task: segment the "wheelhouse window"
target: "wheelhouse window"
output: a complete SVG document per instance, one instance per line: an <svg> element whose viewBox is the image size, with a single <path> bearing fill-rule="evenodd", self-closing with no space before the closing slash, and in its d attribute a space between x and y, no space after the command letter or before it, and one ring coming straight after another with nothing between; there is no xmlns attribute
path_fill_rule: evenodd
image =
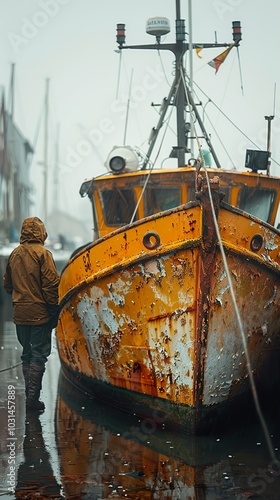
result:
<svg viewBox="0 0 280 500"><path fill-rule="evenodd" d="M145 216L147 216L166 210L173 208L181 204L181 192L180 187L166 187L162 188L146 188L145 193Z"/></svg>
<svg viewBox="0 0 280 500"><path fill-rule="evenodd" d="M221 186L221 192L223 195L223 196L222 200L228 203L229 203L230 195L230 189L228 186L222 185ZM188 189L188 197L187 201L195 201L196 199L195 186L193 186Z"/></svg>
<svg viewBox="0 0 280 500"><path fill-rule="evenodd" d="M269 221L270 216L273 206L276 194L274 190L253 188L246 187L241 190L240 195L239 208L267 222Z"/></svg>
<svg viewBox="0 0 280 500"><path fill-rule="evenodd" d="M103 190L101 194L102 198L102 202L104 213L104 218L107 225L115 226L129 224L130 222L136 206L135 201L134 190L124 189L115 188L113 189L109 189Z"/></svg>

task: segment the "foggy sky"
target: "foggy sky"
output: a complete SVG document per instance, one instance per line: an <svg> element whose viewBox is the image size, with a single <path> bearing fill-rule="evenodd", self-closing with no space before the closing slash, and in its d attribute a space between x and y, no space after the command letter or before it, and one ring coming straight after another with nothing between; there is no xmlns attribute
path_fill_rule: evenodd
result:
<svg viewBox="0 0 280 500"><path fill-rule="evenodd" d="M160 58L157 51L123 51L118 96L117 92L120 56L116 51L116 23L126 23L127 44L152 43L154 39L145 32L147 18L158 16L169 17L172 32L161 41L170 42L175 41L175 0L143 0L139 2L128 0L18 0L0 0L1 15L0 24L1 41L0 48L1 75L0 84L5 87L6 105L9 106L9 86L11 63L15 63L15 87L14 120L32 145L44 103L46 79L49 78L49 129L48 133L49 153L49 205L82 218L92 219L89 201L80 199L79 188L84 179L97 175L105 171L104 161L114 145L122 145L124 140L125 120L130 81L132 77L129 117L126 144L140 146L146 153L148 146L147 141L152 127L158 122L157 109L150 106L150 102L159 103L167 95L172 82L173 54L163 51ZM194 80L225 114L234 122L262 149L266 149L267 123L263 117L274 113L274 85L279 86L280 77L279 56L280 37L279 32L280 5L278 0L193 0L193 43L214 42L216 37L220 43L232 41L232 21L241 20L243 36L238 55L236 49L232 51L217 73L207 63L224 49L202 50L200 58L193 54ZM211 124L207 123L208 131L214 139L216 129L220 129L222 139L229 152L229 157L219 142L214 142L221 163L230 169L232 160L238 169L243 168L246 148L256 148L216 113L216 107L198 90L198 95L211 119ZM41 216L41 197L43 180L44 138L44 122L42 122L35 154L31 168L31 179L36 193L31 215ZM279 151L280 135L279 104L276 99L276 116L272 123L272 157L280 164ZM54 200L55 143L59 136L59 198ZM159 157L160 162L166 158L176 141L174 132L170 129ZM181 0L181 17L186 20L186 31L188 31L188 0ZM272 162L271 174L279 173L279 167ZM174 131L175 122L173 115L170 124Z"/></svg>

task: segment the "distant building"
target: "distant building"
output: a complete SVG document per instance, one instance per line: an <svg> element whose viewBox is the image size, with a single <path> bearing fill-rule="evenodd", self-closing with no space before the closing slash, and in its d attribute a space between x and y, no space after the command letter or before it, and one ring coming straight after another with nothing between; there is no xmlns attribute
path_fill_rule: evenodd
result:
<svg viewBox="0 0 280 500"><path fill-rule="evenodd" d="M18 240L23 219L29 216L31 203L31 186L29 178L29 168L33 154L33 150L30 144L13 122L12 118L5 109L4 93L2 93L1 103L0 126L0 244L9 241L14 241Z"/></svg>

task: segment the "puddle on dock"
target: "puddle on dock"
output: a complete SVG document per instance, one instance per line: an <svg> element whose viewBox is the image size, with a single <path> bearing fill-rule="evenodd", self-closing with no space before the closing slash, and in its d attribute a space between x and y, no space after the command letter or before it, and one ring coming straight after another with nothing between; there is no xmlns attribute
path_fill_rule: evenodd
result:
<svg viewBox="0 0 280 500"><path fill-rule="evenodd" d="M46 406L45 413L26 416L25 409L24 384L21 371L20 358L21 351L16 339L15 328L11 321L10 308L0 310L1 319L0 328L0 436L1 440L0 477L0 499L35 499L55 498L96 500L101 499L183 499L188 500L243 499L248 498L266 500L280 499L280 409L276 409L274 415L269 417L268 424L277 460L274 464L268 453L262 431L257 421L254 425L241 424L225 433L207 436L191 437L162 428L156 430L149 420L140 420L134 415L127 415L87 397L71 385L61 373L55 341L43 381L42 397ZM13 385L15 393L15 424L14 435L9 435L8 418L8 387ZM15 493L8 489L15 485Z"/></svg>

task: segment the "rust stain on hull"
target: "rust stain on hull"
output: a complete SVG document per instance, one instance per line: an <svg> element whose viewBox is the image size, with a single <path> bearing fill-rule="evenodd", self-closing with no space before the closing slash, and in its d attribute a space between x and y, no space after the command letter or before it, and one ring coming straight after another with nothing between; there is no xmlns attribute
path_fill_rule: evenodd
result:
<svg viewBox="0 0 280 500"><path fill-rule="evenodd" d="M188 422L189 410L196 414L215 407L243 393L248 385L244 354L211 215L209 199L202 194L201 204L193 203L155 217L105 237L85 250L69 263L61 277L60 294L62 310L57 331L58 347L62 363L77 374L107 386L150 398L151 407L157 401L187 425L196 425L192 418ZM279 285L280 277L279 234L264 225L256 224L255 219L220 203L220 192L214 181L212 188L215 208L236 296L248 340L248 347L254 370L258 375L269 358L269 349L279 346L280 318L280 304ZM150 248L145 237L149 232L160 236L158 246ZM252 245L256 234L260 235L261 247Z"/></svg>

